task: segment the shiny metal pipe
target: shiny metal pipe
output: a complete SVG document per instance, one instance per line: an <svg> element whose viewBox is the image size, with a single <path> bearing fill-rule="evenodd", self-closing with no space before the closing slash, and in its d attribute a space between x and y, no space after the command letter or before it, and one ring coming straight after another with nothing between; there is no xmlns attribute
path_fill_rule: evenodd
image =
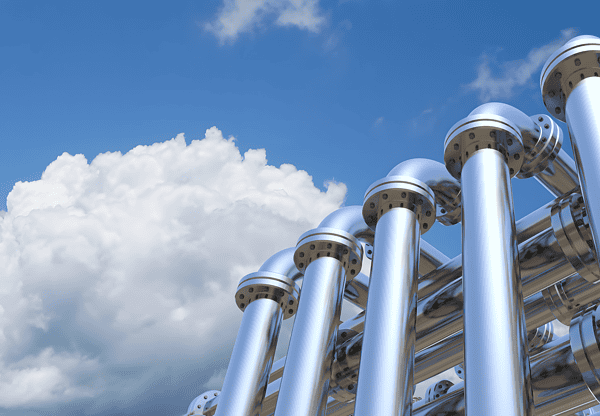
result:
<svg viewBox="0 0 600 416"><path fill-rule="evenodd" d="M600 218L600 192L598 192L600 184L600 166L598 162L600 154L600 78L593 77L582 80L569 96L566 105L566 119L570 129L573 152L577 161L584 199L588 209L589 219L594 241L600 244L599 236ZM600 258L597 251L596 258Z"/></svg>
<svg viewBox="0 0 600 416"><path fill-rule="evenodd" d="M576 161L583 197L588 208L592 233L595 244L596 258L600 258L598 253L600 218L600 196L597 190L600 185L600 167L597 161L600 156L600 98L600 63L598 59L600 52L600 39L593 36L578 36L568 41L548 58L542 70L541 83L542 95L546 106L551 113L569 126L572 148Z"/></svg>
<svg viewBox="0 0 600 416"><path fill-rule="evenodd" d="M357 393L355 407L355 416L378 415L410 415L412 401L417 292L417 275L420 232L416 214L405 208L397 208L389 211L378 220L375 236L375 253L368 299Z"/></svg>
<svg viewBox="0 0 600 416"><path fill-rule="evenodd" d="M579 187L579 182L574 161L561 149L563 137L562 129L547 115L537 115L530 117L514 107L503 103L491 102L482 105L473 110L469 115L493 114L504 118L512 122L520 130L524 148L524 160L516 177L523 178L533 177L554 195L558 197L571 192Z"/></svg>
<svg viewBox="0 0 600 416"><path fill-rule="evenodd" d="M248 275L241 279L235 297L237 305L244 313L238 334L222 388L220 400L221 404L216 416L224 416L234 414L244 416L252 416L260 411L261 404L264 397L281 325L282 319L291 317L295 313L300 289L289 276L294 277L299 273L293 262L293 249L286 249L269 258L257 272Z"/></svg>
<svg viewBox="0 0 600 416"><path fill-rule="evenodd" d="M365 222L375 229L375 243L368 300L365 319L355 412L356 416L378 415L385 416L410 415L412 402L417 293L420 235L429 230L435 221L436 197L433 190L423 181L407 174L419 176L434 187L444 182L443 190L447 188L448 181L459 185L445 170L443 164L423 159L406 161L394 168L389 175L371 185L365 196L363 211Z"/></svg>
<svg viewBox="0 0 600 416"><path fill-rule="evenodd" d="M329 387L329 378L337 332L336 322L339 320L344 283L344 268L337 259L324 257L312 262L306 269L299 306L292 333L275 413L276 416L291 415L304 416L324 414Z"/></svg>
<svg viewBox="0 0 600 416"><path fill-rule="evenodd" d="M252 416L259 412L266 391L266 387L281 325L283 312L279 304L271 299L258 299L250 304L245 310L224 381L216 414L218 416L238 415L243 416Z"/></svg>
<svg viewBox="0 0 600 416"><path fill-rule="evenodd" d="M493 149L484 149L474 153L465 164L462 171L463 241L464 337L465 341L466 410L475 414L498 415L532 415L533 407L522 290L520 278L510 183L509 169L501 153ZM494 328L495 337L485 337L490 328ZM504 387L494 391L498 383Z"/></svg>

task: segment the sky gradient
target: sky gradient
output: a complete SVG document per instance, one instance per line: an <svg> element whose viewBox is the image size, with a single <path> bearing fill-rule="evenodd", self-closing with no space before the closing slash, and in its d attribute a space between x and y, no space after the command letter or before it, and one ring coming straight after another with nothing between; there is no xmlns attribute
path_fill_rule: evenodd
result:
<svg viewBox="0 0 600 416"><path fill-rule="evenodd" d="M443 162L443 140L451 126L485 101L504 101L530 115L545 113L539 87L540 70L547 57L569 38L582 34L599 35L595 15L554 3L424 1L408 3L385 0L229 0L154 2L0 1L0 197L0 259L4 267L0 297L0 415L182 415L192 399L205 390L220 388L241 317L233 298L238 281L280 250L295 245L297 238L341 205L362 205L365 190L402 161L421 156ZM512 180L517 220L551 199L551 195L534 180ZM461 253L460 226L445 227L438 223L423 238L451 258ZM283 356L293 320L285 322L276 357ZM562 147L572 156L567 133ZM343 313L348 317L355 311L346 305Z"/></svg>

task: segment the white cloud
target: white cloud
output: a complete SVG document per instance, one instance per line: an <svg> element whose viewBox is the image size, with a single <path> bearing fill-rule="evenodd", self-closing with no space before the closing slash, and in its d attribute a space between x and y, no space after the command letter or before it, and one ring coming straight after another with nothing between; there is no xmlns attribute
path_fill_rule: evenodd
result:
<svg viewBox="0 0 600 416"><path fill-rule="evenodd" d="M375 122L374 121L374 126L376 127L381 125L383 123L384 119L384 117L382 116L378 118L377 118Z"/></svg>
<svg viewBox="0 0 600 416"><path fill-rule="evenodd" d="M506 99L512 97L515 92L515 88L531 84L534 85L532 79L532 75L537 75L540 69L550 55L558 48L568 40L575 36L576 30L572 28L561 30L561 35L559 39L553 41L539 48L532 49L525 59L516 60L499 63L495 62L495 58L484 54L481 57L481 63L478 68L477 73L477 78L466 86L468 90L477 91L481 101L486 102L497 99ZM500 75L493 74L491 63L493 63L500 68Z"/></svg>
<svg viewBox="0 0 600 416"><path fill-rule="evenodd" d="M162 392L160 376L178 385L177 377L192 377L197 388L212 381L226 363L242 314L234 304L235 287L244 274L256 271L269 256L296 243L298 237L340 206L347 192L344 184L330 182L324 192L315 187L310 176L291 165L268 166L264 149L252 149L241 155L232 138L226 140L214 126L206 132L205 138L186 145L183 135L162 143L136 147L124 155L119 152L99 154L90 164L83 155L63 154L48 166L39 181L17 183L7 199L8 212L0 220L0 259L3 269L0 291L0 408L47 406L77 400L103 400L107 407L130 402L153 386Z"/></svg>
<svg viewBox="0 0 600 416"><path fill-rule="evenodd" d="M204 28L217 36L222 44L235 42L240 33L251 32L258 27L263 27L267 24L273 23L281 27L293 26L303 30L318 33L326 21L319 8L319 0L224 0L224 4L215 20L205 24Z"/></svg>

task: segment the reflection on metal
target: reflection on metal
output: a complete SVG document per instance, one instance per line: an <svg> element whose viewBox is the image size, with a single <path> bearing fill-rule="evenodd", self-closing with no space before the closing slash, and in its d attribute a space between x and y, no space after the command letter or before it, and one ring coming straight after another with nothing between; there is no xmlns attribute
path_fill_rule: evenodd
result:
<svg viewBox="0 0 600 416"><path fill-rule="evenodd" d="M244 313L222 390L204 392L191 402L186 415L253 416L357 416L492 415L592 415L600 412L600 293L600 271L597 254L600 216L600 38L581 35L568 41L549 58L541 73L542 98L550 114L527 115L504 103L486 103L450 128L444 144L444 164L420 158L402 162L367 190L363 206L344 207L328 216L319 227L300 236L297 246L280 252L265 262L259 271L242 278L234 301ZM537 179L556 198L515 223L511 183L512 177ZM451 260L421 238L437 221L446 226L462 223L463 254ZM296 315L286 358L272 362L282 320ZM343 298L364 310L360 314L339 324ZM422 400L415 396L415 385L435 376ZM569 327L569 334L554 341L554 319ZM570 158L561 146L568 130L575 160ZM460 382L454 384L438 374L453 368ZM370 270L361 267L364 256L373 261ZM302 293L296 283L302 277Z"/></svg>

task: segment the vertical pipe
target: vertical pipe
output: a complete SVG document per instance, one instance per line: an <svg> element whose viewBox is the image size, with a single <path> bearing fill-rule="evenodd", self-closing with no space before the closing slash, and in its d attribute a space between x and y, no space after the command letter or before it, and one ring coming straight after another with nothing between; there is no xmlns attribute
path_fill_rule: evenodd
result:
<svg viewBox="0 0 600 416"><path fill-rule="evenodd" d="M258 299L250 304L245 310L226 375L215 415L220 416L238 415L243 416L253 416L259 411L264 395L270 369L274 354L283 314L281 307L277 302L271 299Z"/></svg>
<svg viewBox="0 0 600 416"><path fill-rule="evenodd" d="M600 184L600 168L598 161L600 154L600 66L600 38L585 35L572 38L550 56L543 67L540 82L544 103L550 113L568 125L583 196L587 207L593 238L591 245L595 242L596 258L600 258L598 254L600 231L600 196L598 191Z"/></svg>
<svg viewBox="0 0 600 416"><path fill-rule="evenodd" d="M292 333L275 412L276 416L320 416L325 415L331 370L333 361L342 302L347 272L350 279L357 275L360 270L362 255L362 248L350 233L333 228L321 227L303 234L300 238L294 257L298 270L304 273L302 292Z"/></svg>
<svg viewBox="0 0 600 416"><path fill-rule="evenodd" d="M444 155L447 169L455 178L461 178L462 214L464 324L466 407L471 415L509 415L522 416L534 414L527 344L527 339L510 179L519 172L524 160L523 140L517 126L502 116L482 113L470 115L453 126L446 137ZM492 329L495 334L494 338L485 335ZM493 388L498 385L503 387L499 390Z"/></svg>
<svg viewBox="0 0 600 416"><path fill-rule="evenodd" d="M397 208L389 211L378 220L375 236L375 250L368 299L355 409L355 416L378 415L385 416L410 415L412 399L416 314L416 304L418 259L420 234L416 214L405 208Z"/></svg>
<svg viewBox="0 0 600 416"><path fill-rule="evenodd" d="M597 248L600 243L599 237L600 217L600 167L599 161L600 157L600 77L591 77L580 82L570 95L566 104L566 119L569 127L574 156L575 156L583 195L585 200L593 237ZM596 258L600 258L597 254Z"/></svg>
<svg viewBox="0 0 600 416"><path fill-rule="evenodd" d="M466 410L474 415L531 415L533 410L522 293L518 263L509 169L501 153L493 149L483 149L473 154L465 164L462 174L463 240L463 275L466 393ZM494 328L495 337L485 337L490 328Z"/></svg>
<svg viewBox="0 0 600 416"><path fill-rule="evenodd" d="M290 317L295 313L299 290L298 286L286 275L261 269L259 272L249 274L241 280L235 297L237 305L244 313L228 368L219 400L220 404L216 412L216 416L227 416L231 415L252 416L260 412L272 365L282 320ZM293 253L288 249L273 256L268 262L273 266L275 261L282 263L291 263Z"/></svg>

